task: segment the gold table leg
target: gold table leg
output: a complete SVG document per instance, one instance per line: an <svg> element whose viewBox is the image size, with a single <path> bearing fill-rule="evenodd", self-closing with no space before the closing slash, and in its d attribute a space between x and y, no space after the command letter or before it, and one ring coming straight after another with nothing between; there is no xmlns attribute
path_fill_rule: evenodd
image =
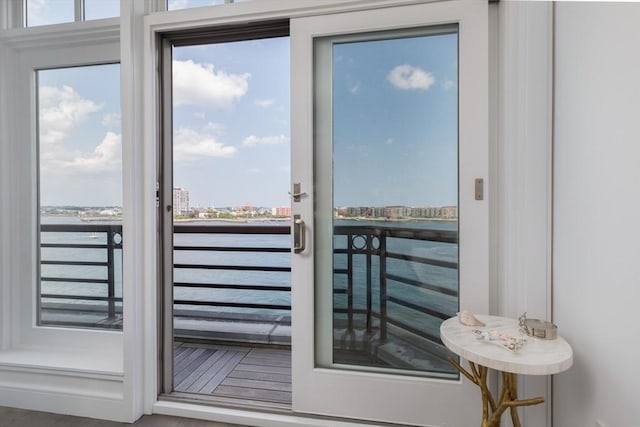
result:
<svg viewBox="0 0 640 427"><path fill-rule="evenodd" d="M469 361L471 372L467 371L453 358L449 357L450 363L461 373L480 388L482 399L482 412L483 414L481 427L499 427L502 414L509 408L512 421L514 427L522 427L517 411L517 406L529 406L539 404L544 402L544 398L540 397L519 400L517 396L517 374L505 372L502 372L502 387L499 399L497 403L487 385L488 368Z"/></svg>

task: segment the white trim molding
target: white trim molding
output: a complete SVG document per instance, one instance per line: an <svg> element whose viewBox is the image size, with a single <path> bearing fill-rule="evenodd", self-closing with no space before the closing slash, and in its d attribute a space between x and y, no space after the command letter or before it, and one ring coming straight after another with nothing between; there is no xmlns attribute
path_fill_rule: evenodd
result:
<svg viewBox="0 0 640 427"><path fill-rule="evenodd" d="M120 35L119 18L30 28L4 29L0 31L0 87L2 95L0 102L0 167L0 188L2 200L11 202L0 204L0 229L3 239L3 248L0 254L0 366L0 405L128 422L135 421L130 407L135 398L124 391L128 388L123 367L123 333L115 331L97 331L69 328L37 327L35 323L37 268L37 230L36 169L37 165L35 69L118 62L120 57L119 41Z"/></svg>
<svg viewBox="0 0 640 427"><path fill-rule="evenodd" d="M498 14L498 135L496 159L498 202L496 215L497 293L497 314L516 318L525 311L529 317L551 320L552 203L552 126L553 96L553 8L551 2L500 2ZM551 425L550 391L550 379L545 377L527 377L522 379L518 393L524 397L544 396L546 403L521 410L524 425Z"/></svg>

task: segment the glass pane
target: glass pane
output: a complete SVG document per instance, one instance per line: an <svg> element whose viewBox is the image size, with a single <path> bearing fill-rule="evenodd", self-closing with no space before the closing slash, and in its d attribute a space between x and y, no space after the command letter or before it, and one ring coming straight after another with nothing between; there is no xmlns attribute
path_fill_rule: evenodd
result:
<svg viewBox="0 0 640 427"><path fill-rule="evenodd" d="M254 0L195 0L167 0L167 10L174 10L190 8L207 6L214 5L218 5L228 3L238 3L250 1L256 1Z"/></svg>
<svg viewBox="0 0 640 427"><path fill-rule="evenodd" d="M120 17L120 0L84 0L84 6L85 20L89 20L107 18L116 17Z"/></svg>
<svg viewBox="0 0 640 427"><path fill-rule="evenodd" d="M446 359L447 353L439 339L439 327L442 321L454 315L458 308L458 142L457 35L454 29L402 36L380 34L332 43L332 52L333 228L333 361L335 365L365 366L375 370L396 370L442 374L454 371Z"/></svg>
<svg viewBox="0 0 640 427"><path fill-rule="evenodd" d="M188 8L201 7L215 5L224 4L226 0L167 0L167 10L171 11L172 10L184 9Z"/></svg>
<svg viewBox="0 0 640 427"><path fill-rule="evenodd" d="M31 27L44 25L74 22L75 18L75 11L74 0L26 0L26 26Z"/></svg>
<svg viewBox="0 0 640 427"><path fill-rule="evenodd" d="M100 65L37 71L38 86L39 170L40 247L39 325L51 325L122 329L122 199L119 64Z"/></svg>
<svg viewBox="0 0 640 427"><path fill-rule="evenodd" d="M210 394L224 393L197 380L201 368L195 365L183 369L180 360L185 340L197 338L205 343L234 342L239 348L225 347L230 351L246 352L253 345L279 347L260 350L268 352L279 373L261 392L267 401L290 404L290 393L281 391L290 386L290 366L291 294L290 215L290 82L289 37L274 38L174 47L172 60L173 130L173 264L174 352L173 384L176 391Z"/></svg>

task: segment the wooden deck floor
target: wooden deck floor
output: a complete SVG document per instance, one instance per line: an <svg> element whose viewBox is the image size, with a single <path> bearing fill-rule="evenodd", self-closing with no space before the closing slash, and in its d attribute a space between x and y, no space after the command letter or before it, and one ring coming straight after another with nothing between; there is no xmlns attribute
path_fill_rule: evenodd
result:
<svg viewBox="0 0 640 427"><path fill-rule="evenodd" d="M290 409L291 405L291 354L289 350L254 347L246 347L176 342L174 346L174 391L179 392L206 395L227 403L266 405L277 408Z"/></svg>

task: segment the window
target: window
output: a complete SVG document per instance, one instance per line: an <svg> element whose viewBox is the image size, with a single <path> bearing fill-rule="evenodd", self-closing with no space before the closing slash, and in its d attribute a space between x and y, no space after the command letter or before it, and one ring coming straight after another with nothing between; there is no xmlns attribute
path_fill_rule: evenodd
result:
<svg viewBox="0 0 640 427"><path fill-rule="evenodd" d="M5 119L13 125L7 131L6 154L12 160L2 166L13 179L8 195L14 209L5 215L13 225L8 235L15 241L15 260L7 261L15 278L9 282L12 312L2 323L16 340L8 345L26 347L35 364L46 364L53 360L62 368L97 370L121 376L123 335L115 318L109 319L107 299L111 300L111 312L120 315L120 294L115 285L110 298L107 281L119 281L120 244L126 245L126 236L111 233L113 250L109 259L106 232L88 231L82 237L71 230L40 232L62 217L40 217L41 208L63 205L110 205L99 211L113 210L122 205L119 143L121 132L118 120L120 112L120 27L118 19L96 21L92 24L49 26L10 32L6 36L18 45L4 57L13 67L6 69L6 99L10 100L11 110L4 109ZM11 1L10 18L22 16L26 2ZM97 226L95 221L84 221L78 224L53 224L57 227ZM81 187L91 187L81 199ZM109 221L108 226L119 227L118 221ZM46 352L47 358L40 358L40 352ZM121 258L126 259L126 247ZM63 354L74 354L72 359ZM77 256L68 256L73 250Z"/></svg>
<svg viewBox="0 0 640 427"><path fill-rule="evenodd" d="M120 0L25 0L25 6L24 21L26 27L31 27L80 21L117 17L120 15Z"/></svg>
<svg viewBox="0 0 640 427"><path fill-rule="evenodd" d="M38 324L122 329L122 199L119 77L120 69L119 63L68 68L37 70L38 93L38 119L40 239L40 273L38 303Z"/></svg>

